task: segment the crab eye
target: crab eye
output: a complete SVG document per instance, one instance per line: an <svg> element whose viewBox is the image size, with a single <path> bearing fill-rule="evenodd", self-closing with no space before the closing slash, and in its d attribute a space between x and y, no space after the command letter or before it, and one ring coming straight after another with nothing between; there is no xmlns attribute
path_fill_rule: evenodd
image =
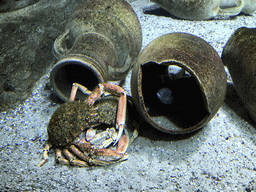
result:
<svg viewBox="0 0 256 192"><path fill-rule="evenodd" d="M158 99L164 104L172 104L174 101L174 99L172 91L168 88L162 88L158 90L157 95Z"/></svg>

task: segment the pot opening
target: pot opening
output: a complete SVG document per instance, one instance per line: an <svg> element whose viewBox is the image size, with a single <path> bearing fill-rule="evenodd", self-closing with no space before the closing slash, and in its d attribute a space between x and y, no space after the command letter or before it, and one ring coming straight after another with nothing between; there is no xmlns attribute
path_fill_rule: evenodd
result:
<svg viewBox="0 0 256 192"><path fill-rule="evenodd" d="M158 64L153 62L149 62L149 63L142 65L142 93L145 105L147 112L152 119L158 124L162 127L169 127L169 125L163 125L162 121L164 124L169 121L177 126L181 128L189 128L201 122L204 118L210 116L205 106L202 92L195 77L187 71L175 64L178 63L171 62Z"/></svg>
<svg viewBox="0 0 256 192"><path fill-rule="evenodd" d="M62 63L60 63L55 65L51 72L50 79L53 90L58 97L65 101L68 101L70 97L72 85L73 83L77 83L81 84L86 87L90 90L92 90L101 82L97 75L94 71L88 67L75 61L66 61ZM84 100L86 99L88 95L83 94L79 89L76 95L76 96L77 101L78 100Z"/></svg>

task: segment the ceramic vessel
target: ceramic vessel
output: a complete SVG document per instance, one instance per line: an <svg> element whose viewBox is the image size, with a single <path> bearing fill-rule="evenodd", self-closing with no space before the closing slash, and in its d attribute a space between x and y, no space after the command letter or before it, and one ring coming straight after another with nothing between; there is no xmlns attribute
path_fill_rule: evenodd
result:
<svg viewBox="0 0 256 192"><path fill-rule="evenodd" d="M62 100L67 101L70 95L72 84L75 82L82 84L92 90L98 83L109 81L116 81L124 79L134 64L141 48L142 38L140 23L135 13L129 4L123 0L86 0L85 3L77 8L72 15L66 27L66 29L56 40L53 47L53 51L58 61L51 71L50 80L54 91ZM78 99L83 99L84 95L82 94L78 94Z"/></svg>
<svg viewBox="0 0 256 192"><path fill-rule="evenodd" d="M244 104L253 120L256 122L256 28L247 28L243 27L236 30L231 36L225 46L223 50L221 58L222 58L224 65L226 65L232 78L234 86L237 92Z"/></svg>
<svg viewBox="0 0 256 192"><path fill-rule="evenodd" d="M132 95L136 108L144 119L152 126L162 131L175 134L180 134L192 132L199 129L212 119L222 105L226 91L227 80L223 64L217 52L204 40L196 36L185 33L172 33L159 37L146 46L140 54L137 62L132 72L131 83L131 89Z"/></svg>
<svg viewBox="0 0 256 192"><path fill-rule="evenodd" d="M256 9L256 0L150 0L153 2L164 9L169 12L173 15L180 18L184 19L193 20L205 20L210 19L214 17L227 16L233 16L237 15L242 12L248 14L249 14L253 13Z"/></svg>

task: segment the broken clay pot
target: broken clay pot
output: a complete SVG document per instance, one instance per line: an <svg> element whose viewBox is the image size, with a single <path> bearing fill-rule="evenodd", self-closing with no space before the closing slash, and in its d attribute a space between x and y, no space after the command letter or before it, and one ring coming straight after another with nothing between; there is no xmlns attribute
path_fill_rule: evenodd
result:
<svg viewBox="0 0 256 192"><path fill-rule="evenodd" d="M243 27L238 29L233 33L224 47L221 57L225 66L227 67L232 78L235 89L243 102L253 120L256 122L256 28L249 28Z"/></svg>
<svg viewBox="0 0 256 192"><path fill-rule="evenodd" d="M204 40L196 36L185 33L171 33L160 37L148 44L140 54L137 62L132 72L131 83L131 89L132 95L136 108L144 119L151 125L159 130L169 133L178 134L189 133L199 129L212 119L222 105L226 91L227 80L224 66L217 52Z"/></svg>

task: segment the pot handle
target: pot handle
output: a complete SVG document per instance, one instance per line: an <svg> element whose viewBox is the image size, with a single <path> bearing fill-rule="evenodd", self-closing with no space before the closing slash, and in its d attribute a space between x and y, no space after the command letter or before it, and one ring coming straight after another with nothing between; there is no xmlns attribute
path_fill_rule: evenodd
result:
<svg viewBox="0 0 256 192"><path fill-rule="evenodd" d="M239 14L239 12L240 14L244 6L244 0L239 0L237 4L235 5L237 6L226 8L219 8L219 10L217 16L235 16Z"/></svg>
<svg viewBox="0 0 256 192"><path fill-rule="evenodd" d="M63 56L62 55L66 54L68 51L67 44L66 46L66 41L69 37L69 29L66 29L66 31L56 38L56 39L53 46L53 53L56 58L59 59Z"/></svg>

